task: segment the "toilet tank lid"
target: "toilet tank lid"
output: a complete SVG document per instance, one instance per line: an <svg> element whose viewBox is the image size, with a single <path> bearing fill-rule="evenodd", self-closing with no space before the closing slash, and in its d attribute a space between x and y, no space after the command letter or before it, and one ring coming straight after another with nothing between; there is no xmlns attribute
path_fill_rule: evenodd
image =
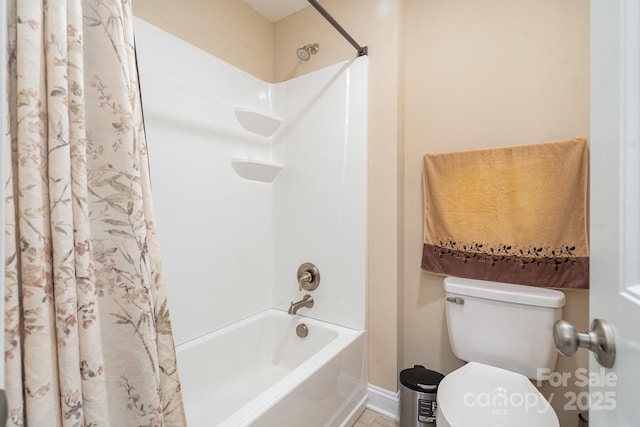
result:
<svg viewBox="0 0 640 427"><path fill-rule="evenodd" d="M558 290L521 285L472 279L453 277L446 277L444 280L444 288L446 292L456 294L507 302L536 306L558 308L565 306L565 297L564 293Z"/></svg>

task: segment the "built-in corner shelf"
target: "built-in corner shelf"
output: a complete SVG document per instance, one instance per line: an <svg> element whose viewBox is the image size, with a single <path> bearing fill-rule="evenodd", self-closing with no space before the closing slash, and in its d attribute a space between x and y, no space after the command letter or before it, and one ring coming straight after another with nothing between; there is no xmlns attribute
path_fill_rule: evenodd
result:
<svg viewBox="0 0 640 427"><path fill-rule="evenodd" d="M236 173L241 177L245 179L250 180L269 183L272 182L283 167L283 164L275 162L235 157L231 159L231 163Z"/></svg>
<svg viewBox="0 0 640 427"><path fill-rule="evenodd" d="M278 129L283 122L283 120L279 118L246 108L240 107L236 107L234 111L236 118L243 128L250 132L263 136L268 137L272 136Z"/></svg>

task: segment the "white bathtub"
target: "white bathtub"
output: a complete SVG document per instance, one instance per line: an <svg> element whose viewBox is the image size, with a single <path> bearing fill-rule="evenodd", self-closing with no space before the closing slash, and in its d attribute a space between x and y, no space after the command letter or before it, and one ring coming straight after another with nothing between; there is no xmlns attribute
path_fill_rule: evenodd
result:
<svg viewBox="0 0 640 427"><path fill-rule="evenodd" d="M337 426L350 425L366 404L366 377L365 364L366 332L353 330L301 316L292 316L283 311L272 309L260 313L217 331L178 346L177 351L182 388L189 427L290 426ZM302 339L297 336L295 330L300 322L308 326L308 336Z"/></svg>

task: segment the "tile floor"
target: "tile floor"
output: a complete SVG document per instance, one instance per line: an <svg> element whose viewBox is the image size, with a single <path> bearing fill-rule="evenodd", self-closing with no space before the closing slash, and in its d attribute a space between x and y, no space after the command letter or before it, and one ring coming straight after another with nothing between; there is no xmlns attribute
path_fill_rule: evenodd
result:
<svg viewBox="0 0 640 427"><path fill-rule="evenodd" d="M391 419L390 419L367 408L358 419L353 427L397 427L399 424Z"/></svg>

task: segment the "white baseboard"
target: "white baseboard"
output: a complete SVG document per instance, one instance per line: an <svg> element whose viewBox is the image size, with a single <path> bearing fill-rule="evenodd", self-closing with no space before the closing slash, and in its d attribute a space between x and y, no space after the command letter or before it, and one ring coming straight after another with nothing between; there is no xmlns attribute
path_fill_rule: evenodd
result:
<svg viewBox="0 0 640 427"><path fill-rule="evenodd" d="M367 395L368 393L368 399L367 408L368 408L380 414L397 421L399 420L399 392L393 392L371 384L368 384Z"/></svg>

